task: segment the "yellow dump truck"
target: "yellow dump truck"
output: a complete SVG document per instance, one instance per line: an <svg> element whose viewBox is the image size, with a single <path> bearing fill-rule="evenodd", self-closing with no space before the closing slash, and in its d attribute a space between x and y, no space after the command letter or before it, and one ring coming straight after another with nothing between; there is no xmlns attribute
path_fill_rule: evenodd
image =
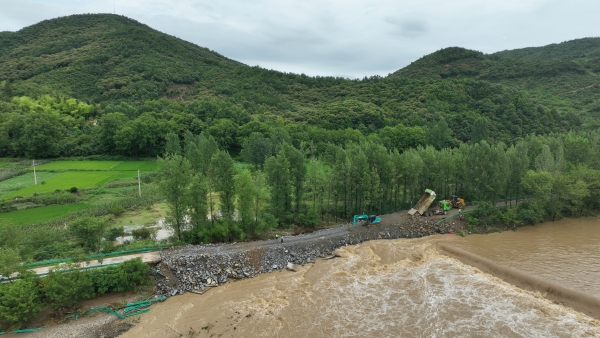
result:
<svg viewBox="0 0 600 338"><path fill-rule="evenodd" d="M436 198L436 195L434 191L426 188L425 193L416 205L408 211L409 216L410 215L415 215L413 214L417 213L420 215L425 215L425 213L429 211L428 210L429 207Z"/></svg>

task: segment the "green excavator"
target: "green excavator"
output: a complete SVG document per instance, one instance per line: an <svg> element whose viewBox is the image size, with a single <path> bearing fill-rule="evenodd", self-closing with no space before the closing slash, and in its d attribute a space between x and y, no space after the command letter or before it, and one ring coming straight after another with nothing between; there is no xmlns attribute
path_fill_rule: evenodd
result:
<svg viewBox="0 0 600 338"><path fill-rule="evenodd" d="M358 224L361 225L368 226L366 225L376 224L380 222L381 220L380 216L363 214L361 215L354 215L352 225L354 226Z"/></svg>

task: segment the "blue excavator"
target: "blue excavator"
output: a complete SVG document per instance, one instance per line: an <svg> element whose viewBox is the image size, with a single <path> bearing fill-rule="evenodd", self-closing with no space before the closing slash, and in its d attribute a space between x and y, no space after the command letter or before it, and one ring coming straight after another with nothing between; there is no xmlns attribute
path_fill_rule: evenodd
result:
<svg viewBox="0 0 600 338"><path fill-rule="evenodd" d="M358 225L356 224L366 226L379 223L381 220L380 216L363 214L361 215L354 215L352 224L353 226Z"/></svg>

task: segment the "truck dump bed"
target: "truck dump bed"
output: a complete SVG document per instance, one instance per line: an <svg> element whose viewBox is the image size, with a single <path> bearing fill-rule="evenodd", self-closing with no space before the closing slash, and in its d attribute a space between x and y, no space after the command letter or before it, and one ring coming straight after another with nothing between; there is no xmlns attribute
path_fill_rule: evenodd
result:
<svg viewBox="0 0 600 338"><path fill-rule="evenodd" d="M436 195L434 191L426 188L425 193L416 205L408 211L408 215L413 215L418 212L421 216L427 210L436 197Z"/></svg>

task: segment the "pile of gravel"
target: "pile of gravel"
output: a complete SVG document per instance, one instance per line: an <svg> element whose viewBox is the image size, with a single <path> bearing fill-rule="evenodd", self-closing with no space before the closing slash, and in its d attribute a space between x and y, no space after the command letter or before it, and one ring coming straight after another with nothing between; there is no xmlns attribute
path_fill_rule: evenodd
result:
<svg viewBox="0 0 600 338"><path fill-rule="evenodd" d="M267 273L284 269L294 270L294 266L313 262L317 258L332 257L334 251L343 246L356 244L375 239L417 238L434 234L456 232L464 228L462 222L451 220L437 224L438 218L414 217L399 213L384 216L380 224L369 227L344 225L309 234L287 237L283 243L273 240L260 242L217 245L192 245L166 250L161 253L162 261L158 264L157 293L168 297L187 292L201 293L212 287L234 280L252 278L261 273Z"/></svg>

